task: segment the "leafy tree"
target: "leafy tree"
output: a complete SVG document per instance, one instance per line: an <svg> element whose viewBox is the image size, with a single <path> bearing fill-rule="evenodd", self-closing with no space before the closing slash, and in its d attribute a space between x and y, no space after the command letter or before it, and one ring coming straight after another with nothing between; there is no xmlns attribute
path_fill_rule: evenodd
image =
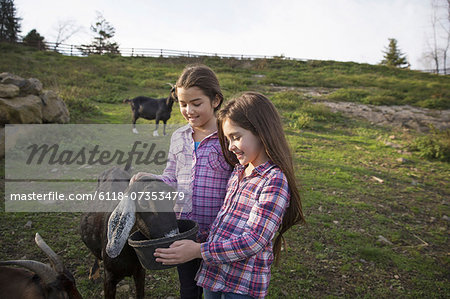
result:
<svg viewBox="0 0 450 299"><path fill-rule="evenodd" d="M44 50L46 49L46 45L44 39L44 37L39 34L36 30L37 29L32 29L23 39L23 43L28 46L36 48L40 50Z"/></svg>
<svg viewBox="0 0 450 299"><path fill-rule="evenodd" d="M381 64L389 66L409 68L410 65L404 53L401 52L397 45L397 40L393 38L389 38L389 46L382 52L386 55L384 55L384 58L381 62Z"/></svg>
<svg viewBox="0 0 450 299"><path fill-rule="evenodd" d="M91 25L90 30L95 34L93 42L89 45L83 45L80 49L83 53L87 55L92 54L120 54L118 49L119 45L115 42L112 39L115 33L115 28L105 19L101 13L97 13L97 19L94 25Z"/></svg>
<svg viewBox="0 0 450 299"><path fill-rule="evenodd" d="M21 32L20 28L20 24L21 18L16 17L16 9L13 0L0 0L0 41L13 42L17 42L18 38L18 34Z"/></svg>

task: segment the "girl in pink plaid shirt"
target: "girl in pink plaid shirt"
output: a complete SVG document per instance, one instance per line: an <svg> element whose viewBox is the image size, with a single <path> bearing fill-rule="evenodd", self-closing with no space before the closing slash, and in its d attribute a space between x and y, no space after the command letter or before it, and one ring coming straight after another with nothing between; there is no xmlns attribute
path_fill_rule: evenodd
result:
<svg viewBox="0 0 450 299"><path fill-rule="evenodd" d="M227 162L235 168L228 183L224 203L211 227L210 234L205 242L196 242L189 240L176 241L168 249L160 248L155 251L156 260L165 264L175 264L198 258L202 258L202 265L196 276L197 284L204 288L205 298L263 298L267 295L270 278L270 268L273 260L278 261L284 232L297 223L304 223L301 202L295 179L292 158L279 115L271 101L259 93L248 92L235 99L230 101L219 111L217 119L220 143ZM277 231L274 243L271 243Z"/></svg>
<svg viewBox="0 0 450 299"><path fill-rule="evenodd" d="M231 166L226 161L222 151L217 131L216 112L224 99L215 73L209 68L203 65L187 66L177 81L175 91L183 117L187 120L188 124L178 129L172 134L167 165L162 175L150 175L162 180L184 194L183 205L180 201L175 206L178 218L195 220L199 225L199 231L197 235L197 242L205 242L209 234L210 227L223 203L226 191L226 186L232 170ZM181 299L194 298L202 298L202 287L198 286L194 280L202 259L198 258L183 263L177 267L180 284ZM141 172L132 177L132 181L141 176L150 174Z"/></svg>

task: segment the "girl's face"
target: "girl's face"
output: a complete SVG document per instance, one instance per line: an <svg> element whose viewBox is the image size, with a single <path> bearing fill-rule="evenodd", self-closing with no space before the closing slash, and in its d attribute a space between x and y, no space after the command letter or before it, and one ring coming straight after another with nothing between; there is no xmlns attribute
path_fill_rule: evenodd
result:
<svg viewBox="0 0 450 299"><path fill-rule="evenodd" d="M236 124L231 120L227 118L222 125L224 134L227 139L229 144L228 149L235 154L241 165L246 165L250 163L255 167L267 161L268 157L266 153L263 145L259 137L254 135L251 131L244 129Z"/></svg>
<svg viewBox="0 0 450 299"><path fill-rule="evenodd" d="M193 127L203 127L207 125L211 120L215 121L214 109L219 103L218 99L213 102L204 93L200 88L193 86L195 87L185 88L181 87L177 88L177 95L180 107L180 110L183 116L189 123Z"/></svg>

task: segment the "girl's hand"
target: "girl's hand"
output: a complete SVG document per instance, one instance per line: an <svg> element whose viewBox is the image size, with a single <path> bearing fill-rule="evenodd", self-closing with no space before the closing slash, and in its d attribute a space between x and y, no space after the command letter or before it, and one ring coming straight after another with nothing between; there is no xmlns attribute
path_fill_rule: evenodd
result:
<svg viewBox="0 0 450 299"><path fill-rule="evenodd" d="M187 262L196 258L202 258L201 253L200 247L200 243L197 243L191 240L183 239L185 240L179 240L172 243L169 248L156 248L154 255L156 257L156 262L161 262L165 265L179 264Z"/></svg>
<svg viewBox="0 0 450 299"><path fill-rule="evenodd" d="M143 176L150 175L152 174L144 172L143 172L139 172L135 174L135 176L134 174L130 180L129 185L130 185Z"/></svg>

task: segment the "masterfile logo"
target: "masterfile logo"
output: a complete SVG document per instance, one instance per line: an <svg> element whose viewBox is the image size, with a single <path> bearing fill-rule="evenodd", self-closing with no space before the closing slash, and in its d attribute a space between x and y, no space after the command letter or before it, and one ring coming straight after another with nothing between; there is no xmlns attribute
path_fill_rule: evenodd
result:
<svg viewBox="0 0 450 299"><path fill-rule="evenodd" d="M185 124L167 125L167 136L153 136L154 125L137 125L139 134L133 134L130 125L118 124L23 124L5 126L5 211L16 212L55 211L59 212L112 211L120 200L129 195L134 200L140 201L171 200L182 200L187 201L190 197L191 190L172 190L168 192L157 189L135 190L133 194L124 194L122 186L127 186L129 178L138 172L150 173L157 176L163 174L167 162L172 132ZM101 180L109 179L104 175L114 168L127 173L127 178L114 179L108 190L98 190ZM120 183L121 189L116 188Z"/></svg>

